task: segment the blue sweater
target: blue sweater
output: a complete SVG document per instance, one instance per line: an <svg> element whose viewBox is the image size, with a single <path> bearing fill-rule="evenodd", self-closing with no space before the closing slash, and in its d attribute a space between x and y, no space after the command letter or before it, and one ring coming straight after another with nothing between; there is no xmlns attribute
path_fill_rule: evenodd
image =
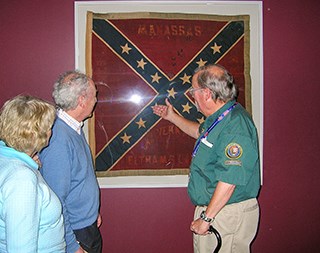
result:
<svg viewBox="0 0 320 253"><path fill-rule="evenodd" d="M61 253L65 252L64 232L62 210L59 200L52 190L46 184L38 170L38 165L26 154L15 150L6 146L4 142L0 141L0 252L5 253L13 252L16 253Z"/></svg>
<svg viewBox="0 0 320 253"><path fill-rule="evenodd" d="M60 199L63 207L63 213L65 222L67 249L67 253L74 253L79 247L74 234L73 230L84 228L91 225L97 220L99 209L99 189L93 166L92 156L87 142L82 131L80 135L62 120L57 118L52 130L52 135L48 147L43 150L40 155L40 159L42 163L42 167L41 172L44 178L52 189Z"/></svg>

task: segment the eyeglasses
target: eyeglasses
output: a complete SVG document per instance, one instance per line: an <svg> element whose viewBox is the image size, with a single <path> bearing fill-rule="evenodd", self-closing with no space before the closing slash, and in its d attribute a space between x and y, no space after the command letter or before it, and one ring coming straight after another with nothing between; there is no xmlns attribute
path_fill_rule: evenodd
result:
<svg viewBox="0 0 320 253"><path fill-rule="evenodd" d="M193 98L195 93L197 90L201 90L206 88L190 88L188 91Z"/></svg>

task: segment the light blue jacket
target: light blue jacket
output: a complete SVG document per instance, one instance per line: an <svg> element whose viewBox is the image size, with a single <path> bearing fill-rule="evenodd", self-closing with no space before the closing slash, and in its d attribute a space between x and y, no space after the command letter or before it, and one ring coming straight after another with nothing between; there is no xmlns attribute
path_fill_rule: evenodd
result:
<svg viewBox="0 0 320 253"><path fill-rule="evenodd" d="M19 152L6 146L4 142L0 140L0 252L5 253L9 252L20 253L60 253L65 252L64 229L63 222L62 209L59 200L52 190L47 185L38 170L38 166L27 154Z"/></svg>

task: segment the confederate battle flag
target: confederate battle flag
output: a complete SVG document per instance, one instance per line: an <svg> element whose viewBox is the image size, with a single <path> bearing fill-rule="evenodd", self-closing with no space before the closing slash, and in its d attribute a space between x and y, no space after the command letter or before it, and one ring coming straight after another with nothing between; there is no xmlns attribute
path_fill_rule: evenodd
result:
<svg viewBox="0 0 320 253"><path fill-rule="evenodd" d="M238 101L251 113L251 93L249 53L249 16L224 16L164 13L127 13L97 14L89 12L87 16L87 27L86 64L87 72L97 84L98 100L93 118L89 122L89 139L95 160L96 172L100 176L149 175L164 175L187 174L191 159L191 155L195 140L185 134L168 121L162 120L152 112L152 106L165 103L166 97L172 103L176 112L188 119L202 123L206 118L198 111L192 98L188 94L188 90L191 86L191 79L194 71L197 67L211 63L218 63L226 67L234 77L240 91Z"/></svg>

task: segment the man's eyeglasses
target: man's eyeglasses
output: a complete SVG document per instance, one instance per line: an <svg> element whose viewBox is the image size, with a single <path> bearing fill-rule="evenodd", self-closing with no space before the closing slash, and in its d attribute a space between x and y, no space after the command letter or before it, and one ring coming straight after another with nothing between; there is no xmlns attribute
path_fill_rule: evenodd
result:
<svg viewBox="0 0 320 253"><path fill-rule="evenodd" d="M206 88L190 88L188 91L193 98L195 93L197 90L201 90Z"/></svg>

